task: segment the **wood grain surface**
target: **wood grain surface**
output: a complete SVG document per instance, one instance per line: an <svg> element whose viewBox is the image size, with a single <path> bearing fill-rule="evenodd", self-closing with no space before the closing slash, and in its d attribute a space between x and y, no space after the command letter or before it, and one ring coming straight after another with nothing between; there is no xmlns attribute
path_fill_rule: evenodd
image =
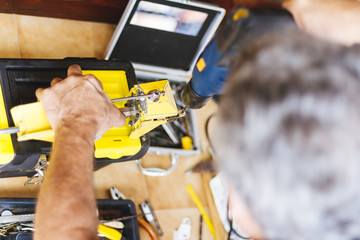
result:
<svg viewBox="0 0 360 240"><path fill-rule="evenodd" d="M128 2L127 0L0 0L0 13L11 13L38 16L50 17L99 22L103 22L117 24ZM282 0L201 0L204 2L208 2L222 7L229 11L237 4L242 4L248 7L257 7L261 6L268 7L280 7Z"/></svg>

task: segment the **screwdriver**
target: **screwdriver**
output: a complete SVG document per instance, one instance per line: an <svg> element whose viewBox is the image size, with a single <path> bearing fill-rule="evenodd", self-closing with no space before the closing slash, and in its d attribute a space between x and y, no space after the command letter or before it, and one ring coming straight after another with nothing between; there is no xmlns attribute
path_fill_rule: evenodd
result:
<svg viewBox="0 0 360 240"><path fill-rule="evenodd" d="M98 233L102 235L111 240L126 240L125 238L120 232L113 228L111 228L107 226L100 224L98 227Z"/></svg>
<svg viewBox="0 0 360 240"><path fill-rule="evenodd" d="M121 98L112 99L111 101L113 102L117 102L133 100L148 98L151 102L156 102L161 98L159 97L165 95L165 92L161 92L157 90L152 90L154 91L151 91L147 94L135 96L133 96ZM11 128L1 129L0 130L0 135L7 134L12 134L17 133L21 131L20 127L9 127ZM121 108L122 113L127 117L134 111L135 111L135 109L125 108ZM35 105L30 104L26 105L30 108L33 107L35 107ZM38 102L36 103L32 103L35 104L39 104ZM39 108L38 105L37 108Z"/></svg>

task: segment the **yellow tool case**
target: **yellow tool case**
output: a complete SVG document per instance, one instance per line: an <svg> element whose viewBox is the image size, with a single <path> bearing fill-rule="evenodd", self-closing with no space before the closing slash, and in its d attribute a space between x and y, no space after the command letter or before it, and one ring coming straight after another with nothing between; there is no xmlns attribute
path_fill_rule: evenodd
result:
<svg viewBox="0 0 360 240"><path fill-rule="evenodd" d="M25 114L21 108L37 101L35 94L36 89L49 86L52 79L56 77L66 78L68 67L73 64L79 64L82 68L84 74L91 73L98 77L103 84L104 90L111 99L135 96L130 92L139 89L143 90L142 94L147 94L146 89L154 86L138 85L132 65L128 62L116 60L105 61L93 59L71 58L59 60L24 59L0 59L0 129L5 129L11 127L20 127ZM141 115L143 122L137 120L137 124L144 123L137 128L129 123L132 119L128 118L125 127L117 129L112 129L99 140L95 142L95 170L111 163L139 159L144 156L150 146L148 136L143 134L144 125L150 121L154 122L148 112L146 116ZM6 134L0 135L0 178L7 177L25 176L32 177L41 169L41 159L47 158L51 150L51 142L25 139L27 135L16 134ZM177 110L175 102L171 105L171 97L164 93L159 102L162 106L171 107L174 115ZM30 108L31 123L34 124L41 120L40 113L35 112L34 108ZM166 80L156 86L164 91L169 87ZM126 107L126 102L115 103L119 108ZM127 136L120 139L115 139L116 135ZM152 109L153 105L149 105L148 109ZM33 135L30 139L37 139ZM130 134L135 135L131 139Z"/></svg>

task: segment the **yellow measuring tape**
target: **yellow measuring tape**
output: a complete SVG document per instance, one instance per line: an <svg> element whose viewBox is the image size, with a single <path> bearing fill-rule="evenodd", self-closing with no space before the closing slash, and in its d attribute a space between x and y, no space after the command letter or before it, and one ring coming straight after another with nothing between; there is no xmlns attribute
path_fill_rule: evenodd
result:
<svg viewBox="0 0 360 240"><path fill-rule="evenodd" d="M202 204L196 194L193 188L190 184L186 184L188 185L186 187L189 194L199 210L212 235L214 238L215 240L216 238L216 236L214 226L212 222L206 212Z"/></svg>

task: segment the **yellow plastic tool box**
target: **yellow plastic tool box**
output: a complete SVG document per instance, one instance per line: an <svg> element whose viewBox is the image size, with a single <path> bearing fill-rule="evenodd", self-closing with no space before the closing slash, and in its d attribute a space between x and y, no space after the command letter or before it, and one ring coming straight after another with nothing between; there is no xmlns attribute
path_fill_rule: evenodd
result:
<svg viewBox="0 0 360 240"><path fill-rule="evenodd" d="M35 92L37 88L49 86L52 79L56 77L65 78L67 73L67 68L73 64L79 64L83 70L83 74L94 74L102 83L105 91L111 99L118 99L114 104L126 114L126 124L119 128L113 128L95 141L95 167L99 168L110 163L139 159L147 152L149 145L149 140L146 133L163 123L181 116L181 112L177 108L169 84L166 80L152 83L137 84L132 65L128 62L114 60L104 61L93 59L36 60L8 59L0 59L1 88L0 95L0 130L10 127L17 127L19 131L15 134L6 134L0 135L0 177L25 176L33 176L42 160L50 154L53 137L53 132L40 103L36 102ZM156 98L140 97L144 95L156 96ZM154 95L154 90L158 95Z"/></svg>

